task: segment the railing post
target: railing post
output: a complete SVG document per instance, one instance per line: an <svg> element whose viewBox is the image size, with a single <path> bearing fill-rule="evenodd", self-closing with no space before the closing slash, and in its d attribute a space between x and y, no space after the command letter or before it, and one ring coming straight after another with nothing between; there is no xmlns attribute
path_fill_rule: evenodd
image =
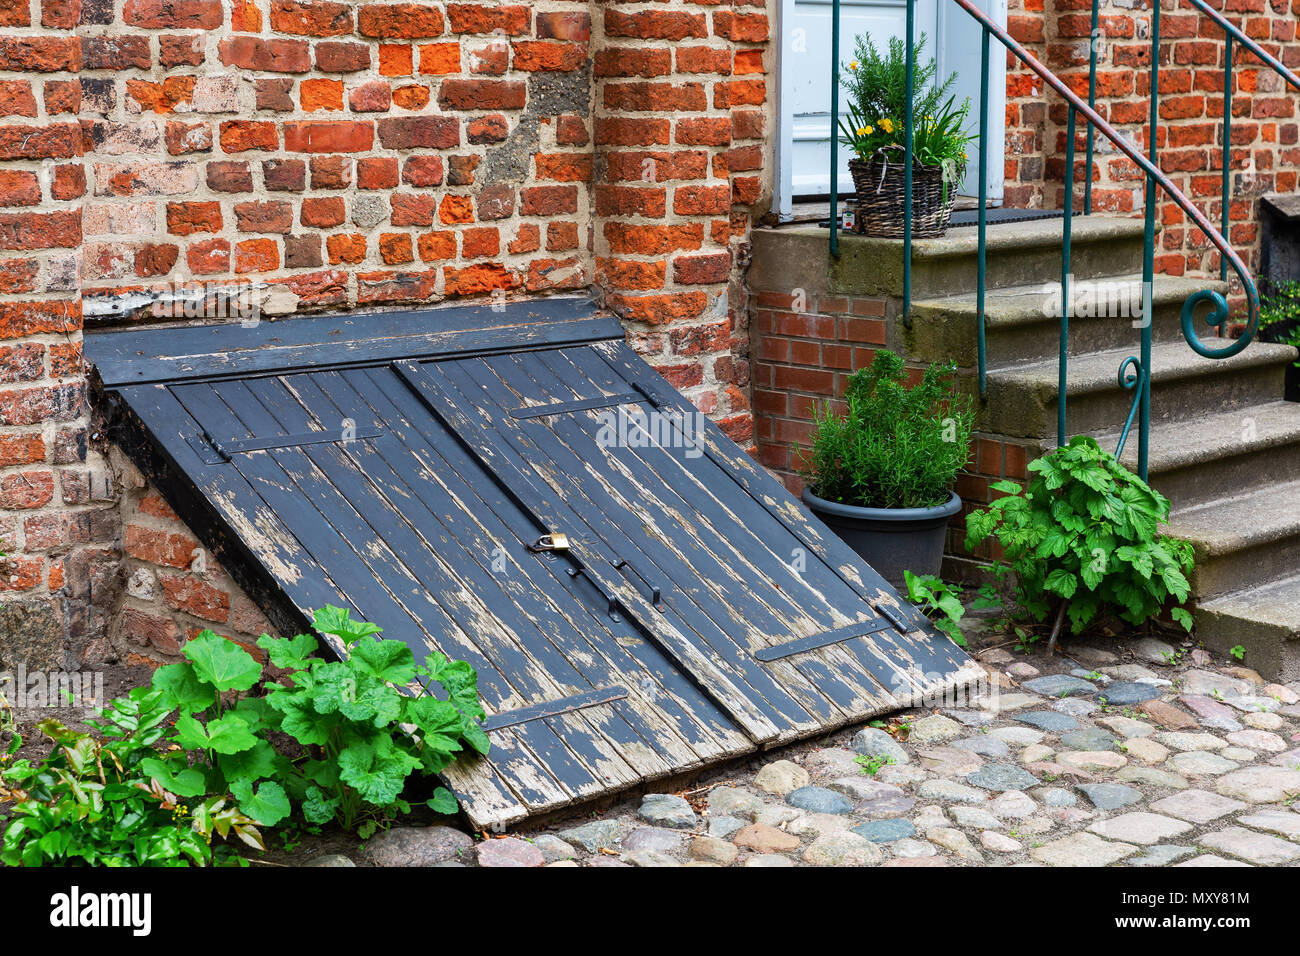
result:
<svg viewBox="0 0 1300 956"><path fill-rule="evenodd" d="M1058 364L1058 403L1057 440L1058 448L1066 444L1066 413L1068 382L1068 353L1069 319L1072 308L1071 281L1071 247L1076 129L1076 110L1072 104L1068 112L1065 181L1063 232L1061 267L1061 295L1060 334Z"/></svg>
<svg viewBox="0 0 1300 956"><path fill-rule="evenodd" d="M1149 439L1151 395L1151 369L1155 227L1158 196L1155 177L1149 171L1146 182L1143 274L1143 306L1140 359L1142 378L1137 385L1140 390L1138 474L1145 481L1148 475ZM1150 100L1148 140L1148 157L1153 168L1157 167L1158 152L1157 141L1159 106L1160 0L1152 0L1151 39Z"/></svg>
<svg viewBox="0 0 1300 956"><path fill-rule="evenodd" d="M1224 101L1224 120L1222 150L1221 225L1221 235L1230 241L1229 231L1230 225L1231 177L1230 173L1233 77L1233 38L1231 34L1225 34ZM1226 257L1220 254L1220 273L1221 281L1226 281L1228 265Z"/></svg>
<svg viewBox="0 0 1300 956"><path fill-rule="evenodd" d="M836 258L839 254L838 234L840 226L838 212L838 136L839 114L838 92L839 82L840 0L832 0L831 112L830 135L830 254Z"/></svg>
<svg viewBox="0 0 1300 956"><path fill-rule="evenodd" d="M988 174L987 143L990 49L989 30L985 26L982 30L981 61L981 82L979 132L979 154L980 158L978 212L977 319L978 347L978 385L981 398L987 397L987 368L985 314L986 284L987 183Z"/></svg>
<svg viewBox="0 0 1300 956"><path fill-rule="evenodd" d="M1088 102L1089 107L1095 110L1096 102L1096 84L1099 32L1099 0L1092 0L1091 13L1091 21L1089 37L1090 55ZM1088 122L1086 132L1086 176L1084 198L1084 215L1090 215L1092 211L1092 187L1094 152L1094 138L1095 132L1092 124Z"/></svg>
<svg viewBox="0 0 1300 956"><path fill-rule="evenodd" d="M905 145L905 190L903 268L903 323L905 328L911 329L911 264L912 236L913 172L913 109L915 58L914 37L914 0L906 0L906 65L904 117Z"/></svg>

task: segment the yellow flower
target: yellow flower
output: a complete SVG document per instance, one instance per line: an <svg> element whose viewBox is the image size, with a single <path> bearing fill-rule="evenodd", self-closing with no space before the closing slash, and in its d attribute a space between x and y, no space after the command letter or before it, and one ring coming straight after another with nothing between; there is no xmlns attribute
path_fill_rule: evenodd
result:
<svg viewBox="0 0 1300 956"><path fill-rule="evenodd" d="M858 61L852 61L849 65L850 71L856 71L858 65Z"/></svg>
<svg viewBox="0 0 1300 956"><path fill-rule="evenodd" d="M895 125L891 118L886 117L880 120L880 125L883 131L888 134L892 134L895 130Z"/></svg>
<svg viewBox="0 0 1300 956"><path fill-rule="evenodd" d="M858 128L856 132L858 136L868 136L874 133L874 128L870 125Z"/></svg>

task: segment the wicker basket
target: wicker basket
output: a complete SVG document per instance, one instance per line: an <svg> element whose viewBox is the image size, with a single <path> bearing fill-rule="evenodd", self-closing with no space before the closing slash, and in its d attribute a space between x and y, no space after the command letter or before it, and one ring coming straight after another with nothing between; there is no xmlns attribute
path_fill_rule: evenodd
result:
<svg viewBox="0 0 1300 956"><path fill-rule="evenodd" d="M901 155L896 156L881 150L869 161L855 159L848 161L859 204L858 214L862 223L858 230L869 236L889 238L904 237L905 167ZM958 186L950 182L944 190L943 167L918 164L913 166L912 234L914 238L930 238L942 236L948 227Z"/></svg>

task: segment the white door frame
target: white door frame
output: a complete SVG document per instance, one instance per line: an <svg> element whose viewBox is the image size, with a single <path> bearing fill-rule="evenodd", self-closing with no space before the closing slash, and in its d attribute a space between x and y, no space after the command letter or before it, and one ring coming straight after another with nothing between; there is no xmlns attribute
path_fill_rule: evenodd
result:
<svg viewBox="0 0 1300 956"><path fill-rule="evenodd" d="M793 20L795 0L777 0L777 40L775 61L776 121L773 210L782 221L791 219L793 190L793 147L792 56L785 50L791 36L788 26ZM990 38L989 128L988 133L990 160L988 172L987 197L992 204L1000 206L1004 193L1006 74L1006 51L995 38ZM940 0L938 7L939 25L936 57L941 74L958 72L978 76L980 70L980 47L969 38L980 33L971 29L971 19L946 0ZM1007 0L972 0L1002 28L1007 26ZM972 98L973 130L978 130L978 92L977 88ZM978 171L978 149L973 147L971 171ZM840 187L843 192L851 192L851 183Z"/></svg>

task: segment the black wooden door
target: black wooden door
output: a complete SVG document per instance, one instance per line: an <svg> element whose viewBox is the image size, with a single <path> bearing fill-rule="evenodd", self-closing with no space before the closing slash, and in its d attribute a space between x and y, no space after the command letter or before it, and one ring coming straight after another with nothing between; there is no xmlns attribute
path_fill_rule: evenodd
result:
<svg viewBox="0 0 1300 956"><path fill-rule="evenodd" d="M745 456L726 459L712 426L691 409L666 402L619 346L581 346L401 365L401 372L433 410L507 485L530 488L554 530L572 534L604 592L615 595L651 636L679 659L757 743L789 739L887 710L941 687L966 656L922 632L918 617L872 572L846 555L844 568L832 566L833 543L800 532L813 526L787 496L764 496L767 477Z"/></svg>

